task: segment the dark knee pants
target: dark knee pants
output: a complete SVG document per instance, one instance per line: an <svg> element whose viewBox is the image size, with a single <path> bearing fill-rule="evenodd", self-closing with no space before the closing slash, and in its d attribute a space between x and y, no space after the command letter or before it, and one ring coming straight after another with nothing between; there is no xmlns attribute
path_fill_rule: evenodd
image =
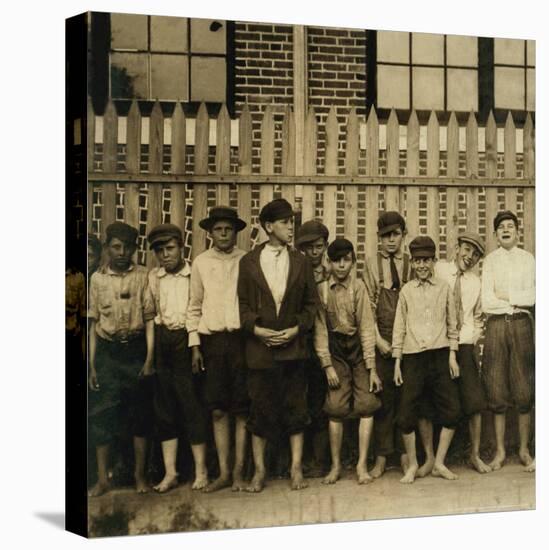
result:
<svg viewBox="0 0 549 550"><path fill-rule="evenodd" d="M156 383L154 405L158 436L161 441L178 438L185 429L191 444L198 444L206 442L207 428L207 412L200 396L200 384L199 375L192 375L191 352L188 346L188 335L185 329L171 331L163 326L155 326Z"/></svg>
<svg viewBox="0 0 549 550"><path fill-rule="evenodd" d="M513 316L499 315L489 317L486 329L483 364L483 374L489 407L494 413L501 414L505 413L508 408L516 406L520 413L528 413L532 408L534 401L534 388L535 356L533 323L526 313Z"/></svg>
<svg viewBox="0 0 549 550"><path fill-rule="evenodd" d="M377 373L382 382L383 389L377 395L381 402L381 407L374 413L374 446L376 456L387 456L393 454L395 447L395 419L397 406L398 390L394 383L394 369L395 359L382 357L376 349L376 363ZM399 445L400 450L403 447Z"/></svg>
<svg viewBox="0 0 549 550"><path fill-rule="evenodd" d="M303 361L285 361L276 363L274 367L266 369L248 369L248 391L250 399L250 411L247 426L248 431L260 437L275 441L283 435L294 435L302 432L311 421L307 412L305 366Z"/></svg>
<svg viewBox="0 0 549 550"><path fill-rule="evenodd" d="M404 354L401 366L403 383L400 389L400 399L397 417L397 423L404 434L409 434L416 428L418 419L421 415L421 400L425 393L432 403L437 418L444 428L455 429L461 415L459 392L457 382L450 377L448 360L449 356L449 348L442 348L414 354Z"/></svg>
<svg viewBox="0 0 549 550"><path fill-rule="evenodd" d="M96 340L96 348L95 363L98 381L100 387L98 392L88 391L88 402L90 438L96 445L110 444L115 438L122 436L149 437L152 433L153 423L152 419L153 377L138 377L146 357L146 345L145 336L141 335L127 343L116 343L105 340L98 336Z"/></svg>
<svg viewBox="0 0 549 550"><path fill-rule="evenodd" d="M458 379L462 409L465 416L471 416L480 413L486 409L487 405L484 387L481 377L480 368L475 350L475 346L471 344L460 344L457 359L460 369L460 376Z"/></svg>
<svg viewBox="0 0 549 550"><path fill-rule="evenodd" d="M309 428L311 432L317 432L327 428L327 419L323 409L326 398L328 386L325 372L324 372L311 344L310 349L310 357L306 362L305 366L307 387L307 404L308 410L311 420L311 424Z"/></svg>

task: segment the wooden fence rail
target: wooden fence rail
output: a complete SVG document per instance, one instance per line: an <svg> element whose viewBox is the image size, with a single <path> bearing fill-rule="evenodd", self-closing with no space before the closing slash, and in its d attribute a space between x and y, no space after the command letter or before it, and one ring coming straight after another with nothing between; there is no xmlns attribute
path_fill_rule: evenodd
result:
<svg viewBox="0 0 549 550"><path fill-rule="evenodd" d="M435 112L431 113L426 126L421 126L413 110L405 126L399 123L394 109L385 124L380 124L374 108L364 121L353 108L345 121L343 136L334 106L322 121L310 107L304 124L303 175L296 175L296 121L291 109L286 107L280 124L271 105L262 114L259 140L254 138L253 120L249 107L245 105L237 122L232 121L224 105L215 119L209 116L205 105L201 105L195 119L188 119L179 103L170 118L165 118L159 103L155 104L149 117L142 117L135 100L126 117L119 117L114 104L110 101L102 118L94 115L89 102L88 131L89 219L101 223L94 229L100 234L115 218L123 195L122 219L133 225L144 225L146 233L165 218L164 190L169 190L169 220L192 232L192 258L207 247L207 236L197 226L213 203L234 204L249 225L239 236L239 245L246 250L263 236L257 226L257 209L275 196L282 196L301 207L301 220L322 217L332 236L343 235L357 243L359 259L377 250L376 223L380 209L398 209L406 215L410 239L420 233L428 233L449 254L455 244L458 231L464 228L485 234L489 250L496 246L490 224L498 210L504 207L518 212L523 224L523 244L527 250L534 251L535 210L534 206L535 148L533 119L529 112L523 128L517 128L510 112L503 128L498 129L491 113L484 128L479 126L472 112L465 127L460 127L455 114L451 113L446 126L441 126ZM94 191L100 191L100 215L94 210ZM257 166L253 162L253 147L260 148L260 161ZM139 202L143 193L146 197L146 209Z"/></svg>

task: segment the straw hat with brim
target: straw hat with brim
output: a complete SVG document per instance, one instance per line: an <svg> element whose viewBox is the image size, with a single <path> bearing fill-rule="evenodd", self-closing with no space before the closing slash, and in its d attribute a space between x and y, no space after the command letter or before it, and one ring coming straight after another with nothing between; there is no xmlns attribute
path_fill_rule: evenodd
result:
<svg viewBox="0 0 549 550"><path fill-rule="evenodd" d="M245 228L247 224L243 220L239 218L236 210L232 208L224 206L211 207L208 217L199 222L199 226L206 231L210 231L214 224L219 221L229 221L234 224L236 232L238 232Z"/></svg>

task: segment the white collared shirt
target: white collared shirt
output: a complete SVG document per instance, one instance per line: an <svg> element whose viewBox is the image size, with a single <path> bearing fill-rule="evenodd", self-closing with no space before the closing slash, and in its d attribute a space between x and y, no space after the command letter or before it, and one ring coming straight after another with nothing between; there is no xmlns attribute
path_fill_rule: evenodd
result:
<svg viewBox="0 0 549 550"><path fill-rule="evenodd" d="M277 315L279 314L281 305L285 294L289 272L289 255L287 246L275 247L269 244L266 244L260 254L260 265L272 295L275 303Z"/></svg>
<svg viewBox="0 0 549 550"><path fill-rule="evenodd" d="M535 260L532 254L515 246L510 250L501 247L487 255L483 263L482 278L482 310L488 314L512 314L517 308L530 307L535 304ZM496 297L507 294L508 300Z"/></svg>
<svg viewBox="0 0 549 550"><path fill-rule="evenodd" d="M481 280L473 271L469 270L463 273L461 281L461 298L463 310L463 321L459 335L459 344L473 344L481 337L483 326L481 302ZM455 262L438 261L435 265L435 272L436 276L446 281L453 292L457 278L458 268Z"/></svg>

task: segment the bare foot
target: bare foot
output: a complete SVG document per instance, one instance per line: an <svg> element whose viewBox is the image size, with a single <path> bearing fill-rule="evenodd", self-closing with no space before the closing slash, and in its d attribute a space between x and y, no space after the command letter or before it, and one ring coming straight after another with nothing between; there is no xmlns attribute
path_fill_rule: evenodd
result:
<svg viewBox="0 0 549 550"><path fill-rule="evenodd" d="M490 462L489 466L493 472L501 469L505 461L506 456L505 453L500 453L496 452L496 454L491 462Z"/></svg>
<svg viewBox="0 0 549 550"><path fill-rule="evenodd" d="M231 482L229 476L228 475L224 476L221 476L205 487L204 490L205 493L209 493L217 491L230 486Z"/></svg>
<svg viewBox="0 0 549 550"><path fill-rule="evenodd" d="M206 472L197 472L195 478L195 479L192 485L192 490L202 490L206 488L208 484L208 477Z"/></svg>
<svg viewBox="0 0 549 550"><path fill-rule="evenodd" d="M136 477L136 492L139 494L144 494L148 493L150 489L149 485L143 477Z"/></svg>
<svg viewBox="0 0 549 550"><path fill-rule="evenodd" d="M530 463L525 466L524 471L530 473L535 472L536 468L535 461L535 459L532 459L532 460Z"/></svg>
<svg viewBox="0 0 549 550"><path fill-rule="evenodd" d="M375 479L379 478L383 475L385 471L386 461L386 457L384 456L379 456L376 458L376 462L374 466L370 472L370 476Z"/></svg>
<svg viewBox="0 0 549 550"><path fill-rule="evenodd" d="M425 477L431 473L435 464L434 456L430 458L427 458L426 462L418 469L417 473L417 477L421 478Z"/></svg>
<svg viewBox="0 0 549 550"><path fill-rule="evenodd" d="M302 467L291 468L291 490L299 490L307 488L309 484L305 480L303 476Z"/></svg>
<svg viewBox="0 0 549 550"><path fill-rule="evenodd" d="M111 483L109 482L102 483L98 481L90 490L88 493L89 498L90 497L97 497L101 496L111 490Z"/></svg>
<svg viewBox="0 0 549 550"><path fill-rule="evenodd" d="M356 471L358 479L358 484L362 485L367 484L373 482L373 479L369 474L367 470L366 466L358 466L357 464Z"/></svg>
<svg viewBox="0 0 549 550"><path fill-rule="evenodd" d="M528 450L527 449L525 450L519 450L519 457L524 466L526 466L530 465L533 461L533 460Z"/></svg>
<svg viewBox="0 0 549 550"><path fill-rule="evenodd" d="M443 464L435 464L432 470L431 475L435 477L441 477L448 480L457 480L458 476L452 472Z"/></svg>
<svg viewBox="0 0 549 550"><path fill-rule="evenodd" d="M239 470L235 469L234 471L233 469L233 475L232 477L233 481L231 489L234 492L238 492L247 490L246 489L246 484L243 479L241 470Z"/></svg>
<svg viewBox="0 0 549 550"><path fill-rule="evenodd" d="M322 483L326 485L334 484L338 481L340 477L341 467L339 466L332 466L332 467L329 473L323 478Z"/></svg>
<svg viewBox="0 0 549 550"><path fill-rule="evenodd" d="M405 474L409 466L409 461L408 456L406 453L402 453L400 456L400 461L401 467L403 474Z"/></svg>
<svg viewBox="0 0 549 550"><path fill-rule="evenodd" d="M256 472L253 477L250 483L246 488L246 492L259 493L264 489L265 485L265 472Z"/></svg>
<svg viewBox="0 0 549 550"><path fill-rule="evenodd" d="M415 479L418 470L418 466L417 463L413 463L415 464L409 464L404 476L400 479L400 483L409 484L413 483Z"/></svg>
<svg viewBox="0 0 549 550"><path fill-rule="evenodd" d="M478 455L474 456L475 455L471 455L470 460L470 462L474 469L478 472L482 474L483 473L488 473L492 471L490 466L485 463Z"/></svg>
<svg viewBox="0 0 549 550"><path fill-rule="evenodd" d="M176 473L175 475L171 474L170 475L166 474L162 481L160 483L153 487L154 491L161 493L165 493L178 486L178 474Z"/></svg>

